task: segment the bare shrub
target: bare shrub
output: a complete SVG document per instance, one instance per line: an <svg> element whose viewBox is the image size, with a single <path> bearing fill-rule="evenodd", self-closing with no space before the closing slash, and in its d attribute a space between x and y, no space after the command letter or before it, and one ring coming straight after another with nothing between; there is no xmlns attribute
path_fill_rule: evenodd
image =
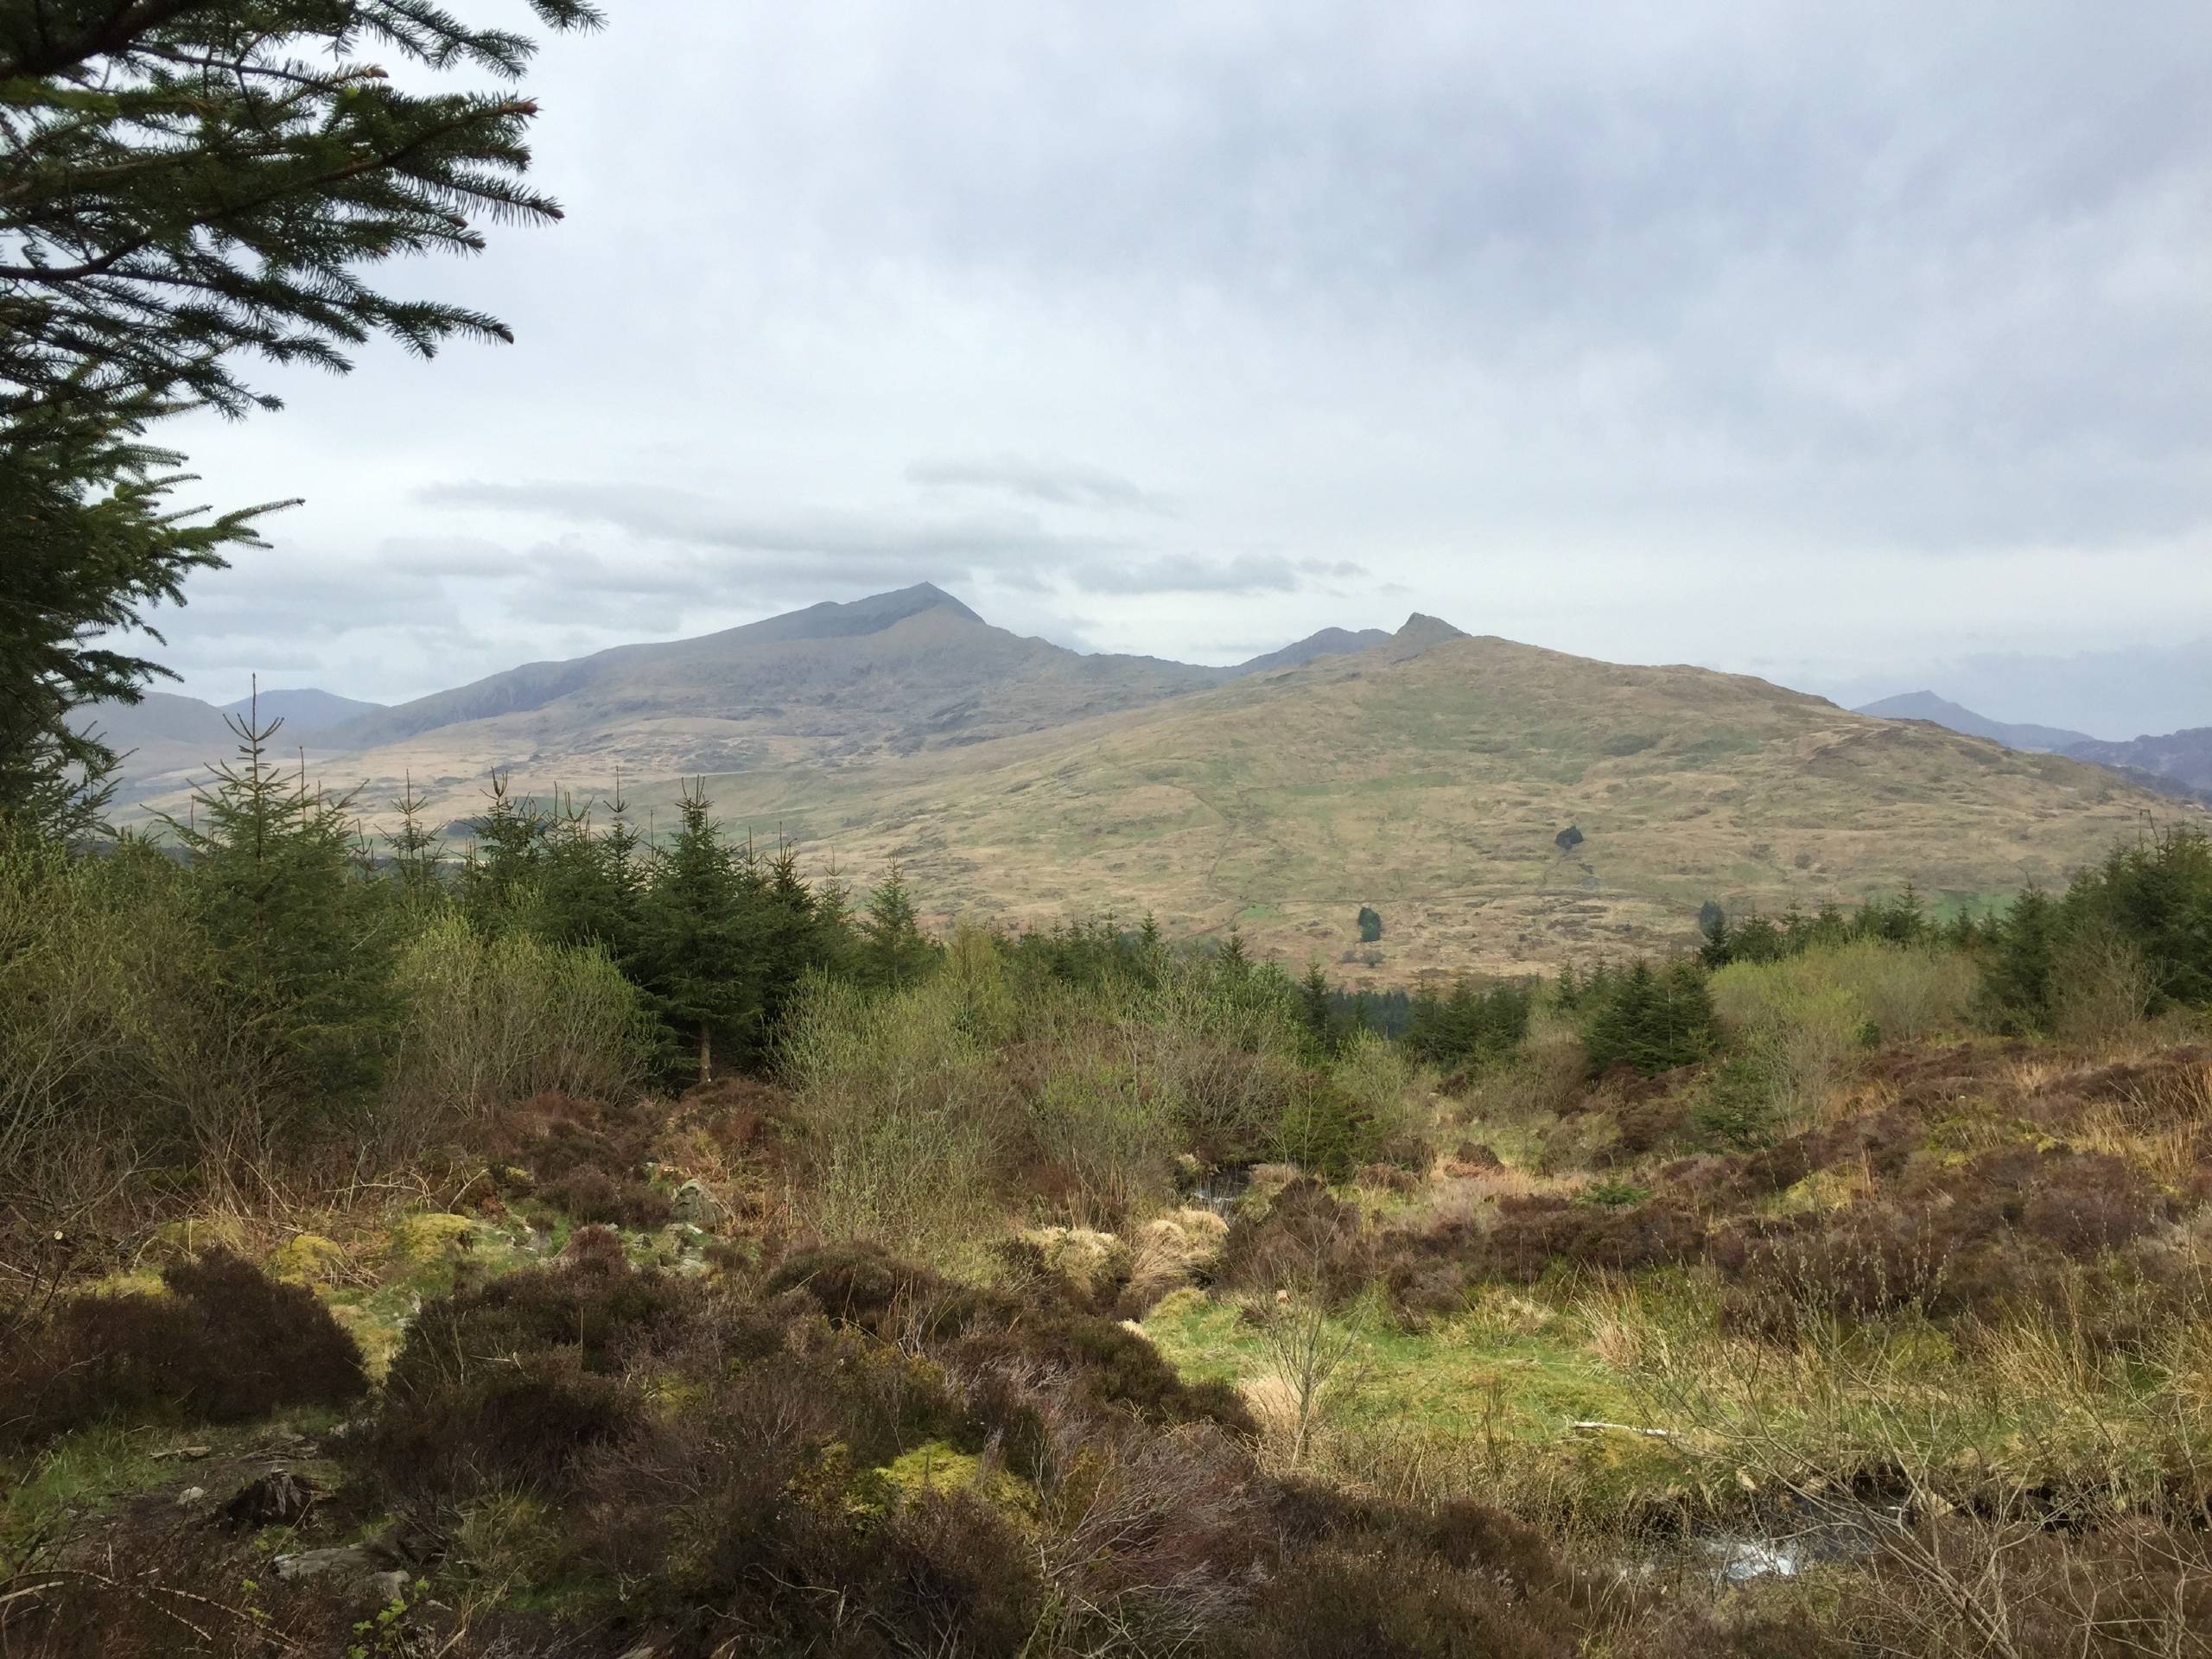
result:
<svg viewBox="0 0 2212 1659"><path fill-rule="evenodd" d="M817 980L807 988L791 1016L780 1060L791 1090L791 1123L804 1178L792 1195L801 1221L823 1237L876 1239L914 1251L956 1250L978 1239L996 1213L1001 1170L1019 1146L1025 1115L1018 1095L987 1047L966 1027L967 992L957 982L938 978L907 991L874 997L850 985Z"/></svg>
<svg viewBox="0 0 2212 1659"><path fill-rule="evenodd" d="M634 988L602 952L548 944L520 931L481 938L457 915L436 918L409 941L397 960L397 976L407 1008L379 1106L379 1124L389 1153L405 1153L452 1137L507 1107L550 1090L583 1097L622 1098L633 1091L646 1073L653 1027Z"/></svg>
<svg viewBox="0 0 2212 1659"><path fill-rule="evenodd" d="M2140 948L2109 925L2092 924L2070 931L2059 946L2051 975L2050 1030L2060 1040L2093 1053L2107 1052L2126 1043L2139 1033L2157 995L2154 977Z"/></svg>

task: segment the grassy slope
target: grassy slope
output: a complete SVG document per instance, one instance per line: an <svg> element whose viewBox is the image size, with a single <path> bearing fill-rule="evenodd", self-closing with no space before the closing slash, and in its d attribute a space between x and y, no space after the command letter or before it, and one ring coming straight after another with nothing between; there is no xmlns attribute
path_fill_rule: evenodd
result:
<svg viewBox="0 0 2212 1659"><path fill-rule="evenodd" d="M2144 810L2176 810L2094 769L1938 731L1862 718L1755 680L1688 669L1615 667L1492 639L1465 639L1398 659L1388 650L1270 676L1135 714L861 771L737 773L709 780L724 815L827 851L863 879L893 856L942 911L1030 923L1107 908L1130 918L1151 907L1173 932L1241 925L1260 948L1290 958L1353 950L1358 905L1378 906L1387 931L1371 968L1362 951L1339 971L1392 982L1428 970L1529 966L1682 940L1707 896L1739 911L1856 899L1915 880L1936 899L1959 902L2051 881L2104 852ZM1553 837L1571 823L1587 838L1568 856Z"/></svg>

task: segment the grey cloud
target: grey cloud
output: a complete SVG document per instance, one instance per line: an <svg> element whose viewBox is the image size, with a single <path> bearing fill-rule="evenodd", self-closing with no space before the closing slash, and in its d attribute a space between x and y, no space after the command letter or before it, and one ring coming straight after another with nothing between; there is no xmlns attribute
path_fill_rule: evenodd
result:
<svg viewBox="0 0 2212 1659"><path fill-rule="evenodd" d="M1246 555L1215 562L1190 555L1173 555L1123 563L1097 562L1080 566L1071 573L1076 586L1084 592L1126 595L1179 593L1234 594L1293 592L1306 585L1310 577L1358 575L1359 568L1350 563L1293 560L1276 555Z"/></svg>
<svg viewBox="0 0 2212 1659"><path fill-rule="evenodd" d="M302 371L283 416L182 427L211 499L309 499L270 527L289 562L349 570L371 544L395 587L271 590L262 611L196 604L163 620L181 652L203 623L291 622L391 672L466 677L432 641L457 596L505 664L545 653L554 633L685 631L928 577L975 594L988 617L1075 610L1102 642L1189 658L1226 634L1308 633L1382 594L1469 626L1627 660L1741 661L1746 651L1845 676L1920 661L1895 691L1976 653L2035 657L2201 633L2212 515L2212 21L2197 0L2139 0L2119 17L2057 0L1959 0L1941 16L1901 0L1483 7L1452 1L1063 8L1005 0L770 9L677 3L695 49L671 60L658 31L623 26L549 52L532 73L539 173L571 209L557 235L497 238L484 258L434 267L435 291L507 317L520 343L421 366L372 353L337 387ZM2178 725L2199 682L2185 656L2113 719ZM1965 702L2028 691L2032 666L1935 687ZM670 153L716 155L719 187L703 194L658 163ZM2094 723L2024 701L1998 716Z"/></svg>
<svg viewBox="0 0 2212 1659"><path fill-rule="evenodd" d="M1004 456L990 459L919 461L907 468L908 480L927 486L963 487L999 491L1015 497L1046 505L1083 508L1138 511L1164 514L1173 511L1167 499L1142 489L1131 480L1107 471L1075 464Z"/></svg>
<svg viewBox="0 0 2212 1659"><path fill-rule="evenodd" d="M1048 531L1028 514L923 518L814 509L752 515L692 492L626 483L572 483L543 480L518 483L467 481L430 485L418 492L418 499L429 505L482 507L606 524L642 536L746 551L860 559L944 555L982 564L1006 559L1096 550L1116 544L1105 537Z"/></svg>
<svg viewBox="0 0 2212 1659"><path fill-rule="evenodd" d="M399 537L388 538L378 543L374 562L380 570L415 576L501 578L527 574L515 551L494 542L465 537Z"/></svg>

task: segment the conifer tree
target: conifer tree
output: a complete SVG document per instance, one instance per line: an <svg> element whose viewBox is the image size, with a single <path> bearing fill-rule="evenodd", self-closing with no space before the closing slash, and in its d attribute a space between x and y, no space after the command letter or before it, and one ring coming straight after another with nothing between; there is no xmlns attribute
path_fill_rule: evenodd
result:
<svg viewBox="0 0 2212 1659"><path fill-rule="evenodd" d="M915 982L926 972L935 953L919 931L915 908L899 868L894 862L882 882L871 891L866 913L860 925L859 969L864 982L880 988L897 989Z"/></svg>
<svg viewBox="0 0 2212 1659"><path fill-rule="evenodd" d="M1217 972L1224 980L1232 983L1241 981L1249 973L1252 964L1239 928L1232 923L1224 940L1217 950L1215 965Z"/></svg>
<svg viewBox="0 0 2212 1659"><path fill-rule="evenodd" d="M619 785L608 804L611 817L604 830L595 827L591 810L564 799L544 829L537 847L535 909L543 934L557 944L599 946L620 967L633 966L640 946L640 904L645 876L639 856L639 838L629 823Z"/></svg>
<svg viewBox="0 0 2212 1659"><path fill-rule="evenodd" d="M262 1053L284 1075L289 1096L328 1112L357 1100L376 1085L397 1013L390 979L396 943L356 862L346 798L330 798L273 763L267 747L282 721L262 722L252 713L229 720L238 743L238 759L218 767L212 785L196 791L190 819L164 821L190 859L190 877L203 930L212 946L219 992L230 1001Z"/></svg>
<svg viewBox="0 0 2212 1659"><path fill-rule="evenodd" d="M547 221L561 216L555 201L524 185L533 103L510 92L433 89L429 76L461 68L512 83L535 50L526 35L475 25L416 0L52 0L0 12L0 385L11 386L0 410L35 403L100 404L141 394L213 404L232 413L276 401L247 390L232 359L239 353L344 369L346 349L380 333L426 356L452 335L508 339L498 320L463 306L378 293L359 276L360 267L404 256L481 249L480 220ZM557 30L594 28L601 17L587 0L529 0L541 24ZM364 48L405 66L396 79L368 58Z"/></svg>
<svg viewBox="0 0 2212 1659"><path fill-rule="evenodd" d="M656 849L641 918L640 977L665 1020L695 1047L699 1082L712 1081L716 1046L741 1052L757 1022L758 1003L738 867L711 814L702 785L693 785L679 796L679 828L666 846Z"/></svg>
<svg viewBox="0 0 2212 1659"><path fill-rule="evenodd" d="M1999 1023L2011 1032L2034 1032L2048 1027L2061 931L2058 907L2044 890L2031 886L2016 898L2006 914L1990 927L1994 946L1984 965L1984 992L1996 1012Z"/></svg>
<svg viewBox="0 0 2212 1659"><path fill-rule="evenodd" d="M116 636L133 626L161 643L147 616L150 607L182 600L182 582L194 570L220 565L228 549L261 545L252 526L264 507L210 517L172 503L171 492L190 481L176 454L143 442L143 421L160 408L143 399L117 410L50 409L10 413L0 404L0 821L67 837L93 828L109 798L104 783L118 759L80 710L100 702L137 702L150 679L166 673L152 659L115 644Z"/></svg>
<svg viewBox="0 0 2212 1659"><path fill-rule="evenodd" d="M0 818L73 835L97 820L116 756L69 713L92 702L137 700L158 665L105 639L147 621L156 605L182 601L185 578L251 544L261 506L210 517L164 499L184 479L175 454L145 442L147 424L184 408L277 406L240 378L239 356L344 370L348 349L381 334L425 356L450 337L510 338L498 320L467 307L377 292L361 271L395 257L483 247L482 221L556 219L557 205L524 184L534 104L508 91L432 90L432 77L458 68L512 82L535 48L522 34L471 24L419 0L18 0L0 7ZM556 30L590 29L601 20L588 0L528 0L540 23ZM399 60L405 73L393 78L366 54Z"/></svg>
<svg viewBox="0 0 2212 1659"><path fill-rule="evenodd" d="M1336 1047L1332 1028L1331 988L1319 959L1312 960L1300 988L1300 1010L1310 1046L1318 1053L1327 1054Z"/></svg>
<svg viewBox="0 0 2212 1659"><path fill-rule="evenodd" d="M410 775L404 779L402 795L391 804L400 817L399 826L385 836L391 855L391 879L404 906L418 913L442 895L442 878L439 870L443 842L422 822L424 803L413 786Z"/></svg>
<svg viewBox="0 0 2212 1659"><path fill-rule="evenodd" d="M533 798L514 798L510 791L511 775L493 771L487 793L491 805L474 823L474 835L462 872L462 896L471 922L488 933L510 929L528 932L537 931L540 867L550 822Z"/></svg>

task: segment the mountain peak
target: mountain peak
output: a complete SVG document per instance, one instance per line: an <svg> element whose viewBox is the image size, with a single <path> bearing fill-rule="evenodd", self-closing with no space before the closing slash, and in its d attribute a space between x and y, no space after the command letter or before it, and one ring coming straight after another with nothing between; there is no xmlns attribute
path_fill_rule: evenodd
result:
<svg viewBox="0 0 2212 1659"><path fill-rule="evenodd" d="M1426 613L1415 612L1412 613L1393 637L1395 643L1423 647L1468 637L1463 631L1440 619Z"/></svg>

